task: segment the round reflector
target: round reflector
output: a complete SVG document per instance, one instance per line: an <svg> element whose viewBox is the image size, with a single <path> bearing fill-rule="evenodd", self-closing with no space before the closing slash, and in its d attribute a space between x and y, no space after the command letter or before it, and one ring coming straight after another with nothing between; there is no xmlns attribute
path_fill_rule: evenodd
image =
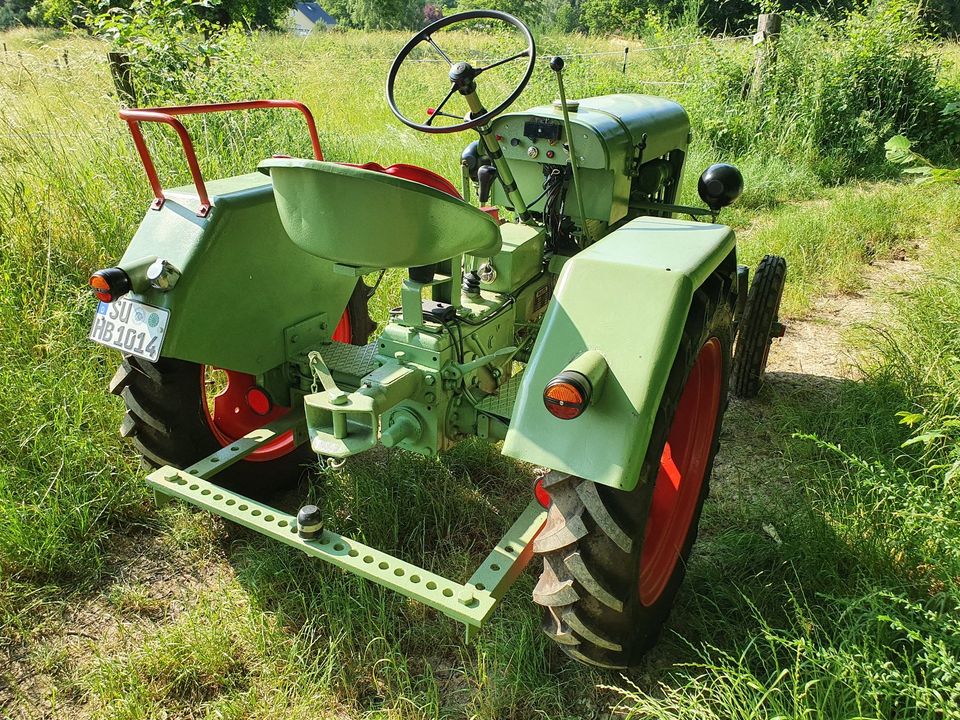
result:
<svg viewBox="0 0 960 720"><path fill-rule="evenodd" d="M251 410L258 415L265 416L272 410L272 403L269 397L265 391L259 387L255 386L249 389L246 394L246 401Z"/></svg>
<svg viewBox="0 0 960 720"><path fill-rule="evenodd" d="M578 373L566 371L559 374L548 383L544 391L543 398L546 409L554 416L560 419L574 419L583 413L589 403L589 381Z"/></svg>
<svg viewBox="0 0 960 720"><path fill-rule="evenodd" d="M89 284L98 300L110 303L131 290L131 282L126 272L119 268L114 267L96 271L90 278Z"/></svg>

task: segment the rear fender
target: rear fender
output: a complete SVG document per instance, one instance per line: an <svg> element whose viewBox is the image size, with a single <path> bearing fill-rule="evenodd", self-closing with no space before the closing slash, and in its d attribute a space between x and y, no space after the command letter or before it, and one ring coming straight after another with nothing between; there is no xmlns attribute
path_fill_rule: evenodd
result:
<svg viewBox="0 0 960 720"><path fill-rule="evenodd" d="M734 233L726 226L661 218L644 217L633 220L570 259L563 268L523 377L502 451L505 455L626 491L636 487L661 397L676 354L695 290L718 268L736 274ZM573 360L590 349L600 352L609 368L602 386L583 415L569 421L556 418L547 411L541 397L546 384Z"/></svg>
<svg viewBox="0 0 960 720"><path fill-rule="evenodd" d="M161 355L259 375L280 365L301 346L331 337L356 283L356 276L334 272L334 263L307 253L292 243L281 225L269 178L255 173L208 183L213 206L205 219L195 215L200 202L191 188L167 191L167 199L160 210L149 210L119 264L130 273L134 289L129 297L172 311ZM165 293L151 287L143 280L144 259L164 258L182 273L177 284Z"/></svg>

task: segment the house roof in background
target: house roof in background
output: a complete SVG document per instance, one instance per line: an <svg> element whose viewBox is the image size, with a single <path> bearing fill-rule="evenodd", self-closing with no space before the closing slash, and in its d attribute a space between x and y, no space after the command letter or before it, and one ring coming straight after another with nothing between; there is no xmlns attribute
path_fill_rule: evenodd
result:
<svg viewBox="0 0 960 720"><path fill-rule="evenodd" d="M296 9L298 10L313 23L323 23L329 25L333 25L337 23L336 19L323 10L319 4L314 2L308 2L306 3L296 3Z"/></svg>

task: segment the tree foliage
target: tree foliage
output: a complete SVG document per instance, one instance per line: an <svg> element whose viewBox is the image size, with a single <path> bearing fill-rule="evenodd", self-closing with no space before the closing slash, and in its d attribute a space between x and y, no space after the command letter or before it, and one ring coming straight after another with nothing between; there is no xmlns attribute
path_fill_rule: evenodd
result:
<svg viewBox="0 0 960 720"><path fill-rule="evenodd" d="M180 4L185 6L189 14L199 20L210 22L224 27L234 24L239 24L249 28L276 29L282 26L286 14L296 0L191 0ZM130 10L136 3L132 0L104 0L100 2L88 0L0 0L6 3L0 10L0 29L12 23L3 24L8 6L13 9L14 21L29 24L57 26L74 24L77 18L103 12Z"/></svg>
<svg viewBox="0 0 960 720"><path fill-rule="evenodd" d="M424 22L424 3L420 0L327 0L321 3L325 10L337 19L339 24L348 27L368 30L391 29L395 30L419 28Z"/></svg>

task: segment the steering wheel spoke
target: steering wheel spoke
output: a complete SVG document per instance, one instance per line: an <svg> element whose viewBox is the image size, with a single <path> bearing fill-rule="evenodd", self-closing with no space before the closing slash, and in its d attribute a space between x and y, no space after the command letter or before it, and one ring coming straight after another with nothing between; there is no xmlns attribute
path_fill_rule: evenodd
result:
<svg viewBox="0 0 960 720"><path fill-rule="evenodd" d="M450 58L429 34L424 38L436 51L448 64L452 66L453 62Z"/></svg>
<svg viewBox="0 0 960 720"><path fill-rule="evenodd" d="M392 64L387 77L386 94L391 111L407 126L428 133L453 133L482 126L507 109L519 96L530 80L535 65L536 55L535 43L529 28L518 19L506 13L490 10L473 10L449 16L429 25L411 38L397 55ZM423 43L428 43L450 67L448 76L454 84L440 104L428 112L426 121L418 122L407 118L396 105L395 88L400 68L416 47ZM510 26L522 36L526 49L477 69L464 62L455 62L434 39L435 33L456 24L476 21L481 19L497 21ZM481 106L472 80L486 71L526 57L526 66L523 76L504 100L491 109L475 117L470 113L465 118L442 111L457 91L464 95L472 108ZM437 116L449 117L461 121L450 125L434 125Z"/></svg>
<svg viewBox="0 0 960 720"><path fill-rule="evenodd" d="M432 126L433 120L439 115L454 117L458 117L441 112L443 108L446 104L456 92L457 88L455 84L451 84L450 90L441 102L434 108L432 112L428 112L428 118L426 122L426 126Z"/></svg>
<svg viewBox="0 0 960 720"><path fill-rule="evenodd" d="M529 50L524 50L512 56L499 60L481 68L475 70L474 77L478 76L482 73L486 71L524 57L529 56Z"/></svg>

